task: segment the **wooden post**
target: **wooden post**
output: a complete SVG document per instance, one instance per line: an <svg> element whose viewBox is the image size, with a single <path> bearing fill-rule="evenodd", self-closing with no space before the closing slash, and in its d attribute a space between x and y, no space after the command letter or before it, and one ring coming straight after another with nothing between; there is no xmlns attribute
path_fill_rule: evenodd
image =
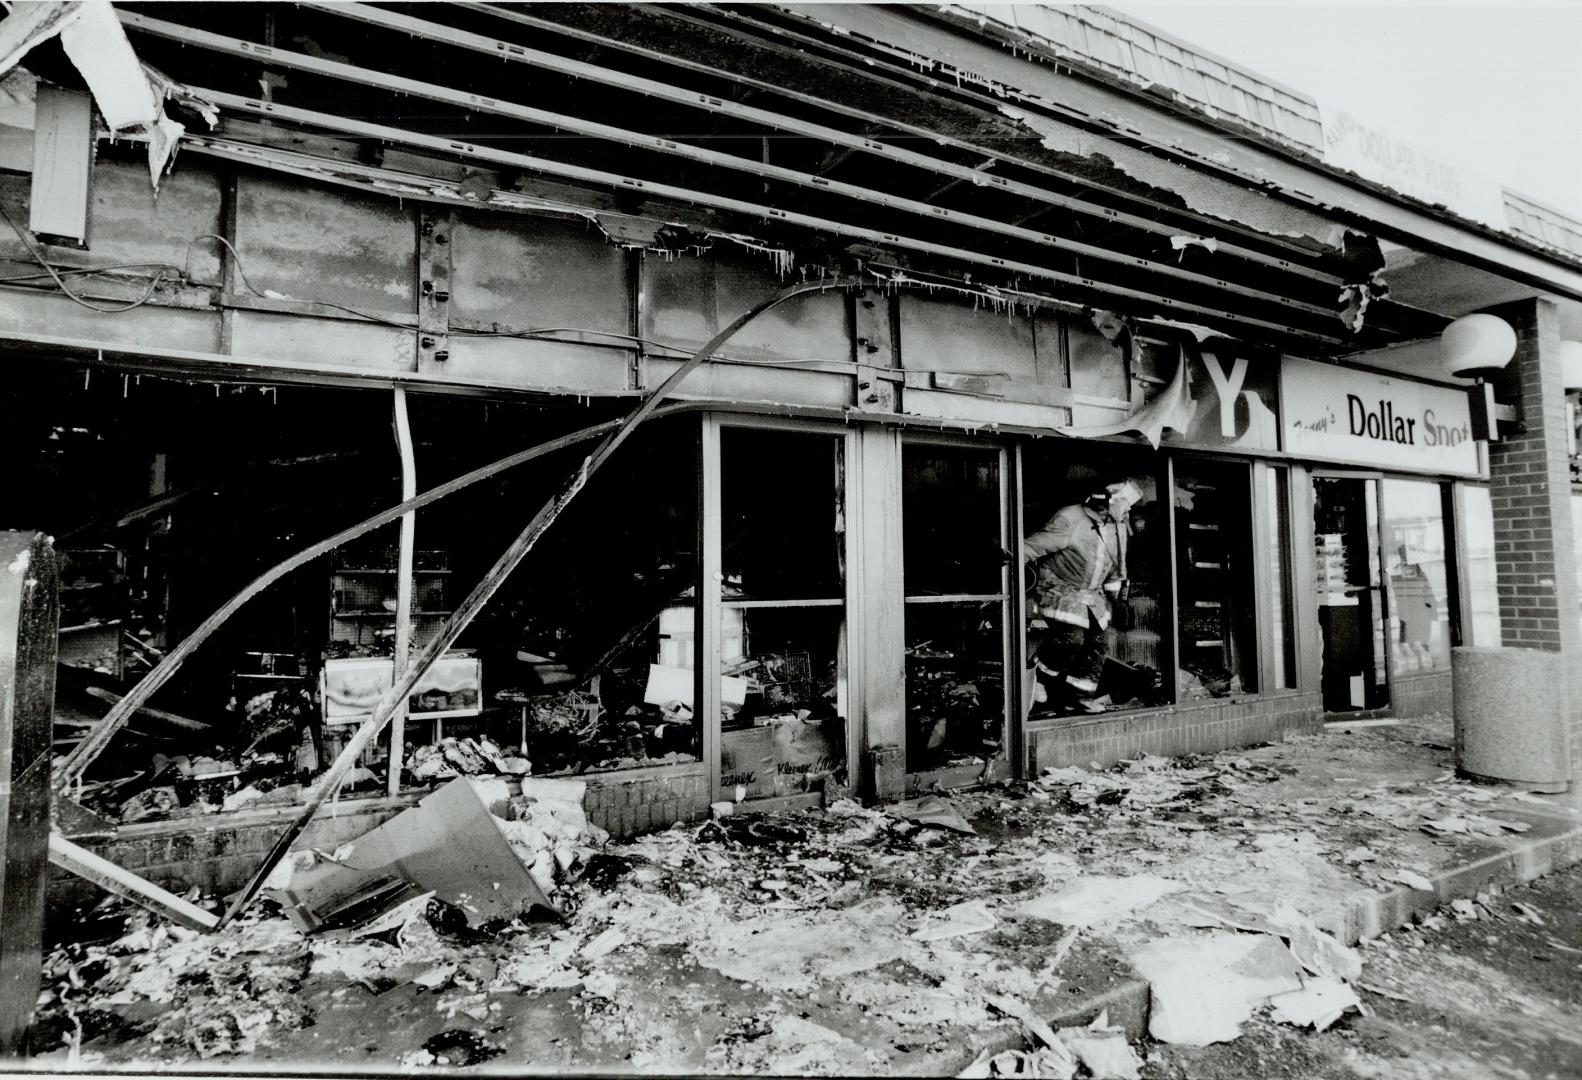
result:
<svg viewBox="0 0 1582 1080"><path fill-rule="evenodd" d="M0 532L0 927L0 1060L21 1055L37 1001L42 959L42 927L48 873L47 852L50 822L49 779L58 621L57 563L51 541L41 533Z"/></svg>
<svg viewBox="0 0 1582 1080"><path fill-rule="evenodd" d="M397 606L395 614L395 635L392 673L404 671L408 663L412 632L412 618L415 511L408 511L401 517L397 573ZM394 425L401 470L401 498L404 503L416 495L415 459L408 415L405 388L398 386L394 390ZM399 793L404 752L404 726L408 702L403 698L392 717L389 740L388 793L393 796Z"/></svg>

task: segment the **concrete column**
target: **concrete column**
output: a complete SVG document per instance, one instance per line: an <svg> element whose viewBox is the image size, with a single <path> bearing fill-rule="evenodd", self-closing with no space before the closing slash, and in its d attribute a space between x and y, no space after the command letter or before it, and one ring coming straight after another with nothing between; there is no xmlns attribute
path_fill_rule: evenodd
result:
<svg viewBox="0 0 1582 1080"><path fill-rule="evenodd" d="M860 790L865 799L886 800L905 795L905 737L904 599L900 451L900 436L894 428L859 427L856 500L847 510L856 529L856 572L850 584L856 606L852 609L859 631L861 664L854 690L860 704L858 715L862 716Z"/></svg>
<svg viewBox="0 0 1582 1080"><path fill-rule="evenodd" d="M1518 337L1517 355L1495 381L1498 400L1519 406L1523 430L1489 444L1497 581L1503 645L1563 653L1569 681L1559 722L1565 724L1572 777L1582 777L1582 626L1579 615L1570 500L1565 395L1559 361L1559 329L1557 305L1547 299L1533 299L1489 309L1514 327Z"/></svg>

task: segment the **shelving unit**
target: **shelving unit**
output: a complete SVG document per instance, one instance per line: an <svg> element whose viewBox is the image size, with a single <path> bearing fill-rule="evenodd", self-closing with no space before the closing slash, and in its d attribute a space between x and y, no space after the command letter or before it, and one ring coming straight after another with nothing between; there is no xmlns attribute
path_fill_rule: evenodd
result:
<svg viewBox="0 0 1582 1080"><path fill-rule="evenodd" d="M1191 508L1178 507L1181 571L1178 575L1179 647L1182 664L1207 669L1235 670L1231 607L1232 555L1219 523L1224 517L1223 495L1216 484L1178 474L1176 486L1191 493Z"/></svg>
<svg viewBox="0 0 1582 1080"><path fill-rule="evenodd" d="M62 569L59 600L58 658L61 663L107 672L119 680L124 675L124 655L121 643L122 628L130 601L126 583L126 555L121 549L109 547L62 549Z"/></svg>
<svg viewBox="0 0 1582 1080"><path fill-rule="evenodd" d="M361 655L388 655L393 652L397 593L396 554L395 550L338 552L330 579L331 602L329 640L349 644ZM413 646L421 646L430 640L450 611L448 554L444 551L428 550L416 552L413 574Z"/></svg>

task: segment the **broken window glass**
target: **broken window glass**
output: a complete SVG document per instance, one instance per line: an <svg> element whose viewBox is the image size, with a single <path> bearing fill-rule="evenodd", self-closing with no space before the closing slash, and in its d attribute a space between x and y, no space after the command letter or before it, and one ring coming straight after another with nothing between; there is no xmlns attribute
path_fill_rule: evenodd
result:
<svg viewBox="0 0 1582 1080"><path fill-rule="evenodd" d="M819 792L830 777L844 778L847 704L844 435L726 426L720 431L721 581L721 774L726 794L737 799Z"/></svg>
<svg viewBox="0 0 1582 1080"><path fill-rule="evenodd" d="M913 772L981 761L1003 753L1006 707L1006 591L1005 512L1002 496L1003 454L999 449L909 441L902 445L906 661L907 769Z"/></svg>
<svg viewBox="0 0 1582 1080"><path fill-rule="evenodd" d="M1388 478L1383 481L1382 505L1385 572L1388 591L1389 635L1392 670L1396 675L1450 667L1450 638L1448 569L1442 486L1431 482Z"/></svg>

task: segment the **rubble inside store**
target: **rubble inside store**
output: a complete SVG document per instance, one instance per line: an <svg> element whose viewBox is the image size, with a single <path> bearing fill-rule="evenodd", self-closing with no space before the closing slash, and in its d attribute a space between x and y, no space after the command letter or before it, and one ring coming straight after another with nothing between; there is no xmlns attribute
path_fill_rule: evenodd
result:
<svg viewBox="0 0 1582 1080"><path fill-rule="evenodd" d="M1150 1040L1191 1046L1235 1038L1250 1019L1322 1030L1362 1011L1371 986L1364 954L1332 937L1341 896L1425 884L1435 868L1425 851L1488 831L1521 832L1520 799L1431 768L1444 754L1384 731L1294 737L1282 746L1171 760L1146 755L1110 768L1047 768L1037 777L870 809L842 798L819 810L726 816L614 844L581 815L581 782L464 778L552 904L469 925L467 914L425 887L362 923L307 934L269 898L215 935L190 933L108 900L48 955L41 1021L44 1060L84 1067L171 1064L244 1055L254 1063L307 1059L349 1067L460 1065L789 1074L943 1073L976 1076L1137 1076L1153 1052L1098 1017L1054 1030L1041 1019L1138 971L1152 986ZM1429 918L1524 919L1489 893ZM298 853L277 876L349 860L345 851ZM1404 746L1419 752L1414 775L1388 756Z"/></svg>

